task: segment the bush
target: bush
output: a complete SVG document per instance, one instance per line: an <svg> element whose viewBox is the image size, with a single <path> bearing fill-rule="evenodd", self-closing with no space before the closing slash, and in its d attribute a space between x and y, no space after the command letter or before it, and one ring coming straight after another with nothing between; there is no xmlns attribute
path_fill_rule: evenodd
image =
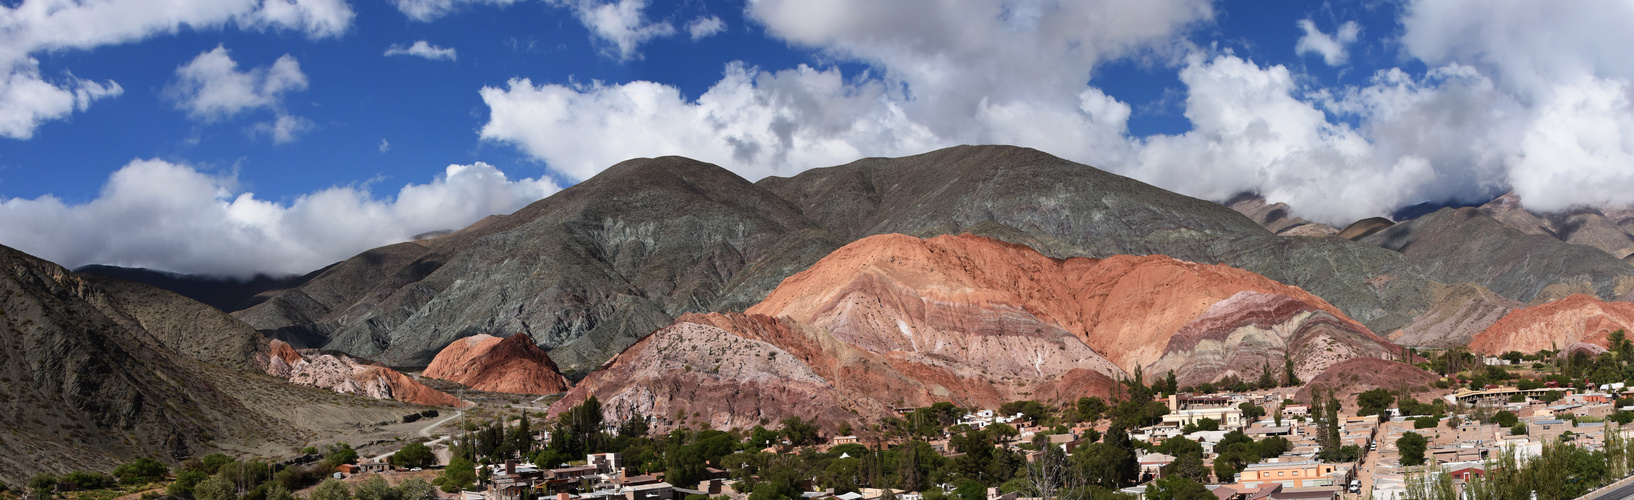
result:
<svg viewBox="0 0 1634 500"><path fill-rule="evenodd" d="M216 474L222 466L233 461L233 458L221 453L214 453L202 457L199 462L202 470L208 474Z"/></svg>
<svg viewBox="0 0 1634 500"><path fill-rule="evenodd" d="M1511 435L1517 436L1522 435L1526 435L1528 431L1527 427L1525 422L1518 422L1510 429Z"/></svg>
<svg viewBox="0 0 1634 500"><path fill-rule="evenodd" d="M236 492L236 488L232 481L220 476L213 476L198 483L193 489L193 495L196 500L235 500L237 497Z"/></svg>
<svg viewBox="0 0 1634 500"><path fill-rule="evenodd" d="M74 471L63 477L61 482L76 490L84 491L104 489L114 486L115 480L111 477L101 473L96 473L81 471Z"/></svg>
<svg viewBox="0 0 1634 500"><path fill-rule="evenodd" d="M41 473L30 478L27 484L28 489L33 496L40 497L45 497L56 490L56 486L58 483L58 478L51 474L45 473Z"/></svg>
<svg viewBox="0 0 1634 500"><path fill-rule="evenodd" d="M1512 427L1518 422L1518 418L1514 413L1504 410L1496 413L1492 418L1492 422L1504 427Z"/></svg>
<svg viewBox="0 0 1634 500"><path fill-rule="evenodd" d="M132 485L151 483L160 480L169 473L168 467L152 458L144 457L129 463L117 466L113 472L121 484Z"/></svg>
<svg viewBox="0 0 1634 500"><path fill-rule="evenodd" d="M177 474L175 480L167 487L166 492L169 496L181 498L189 497L193 496L195 486L211 476L201 470L187 470Z"/></svg>
<svg viewBox="0 0 1634 500"><path fill-rule="evenodd" d="M1424 429L1433 428L1440 424L1439 419L1433 416L1425 416L1414 419L1414 429Z"/></svg>
<svg viewBox="0 0 1634 500"><path fill-rule="evenodd" d="M348 486L343 482L333 478L324 480L308 497L309 500L352 500L351 492ZM198 500L206 500L202 498Z"/></svg>

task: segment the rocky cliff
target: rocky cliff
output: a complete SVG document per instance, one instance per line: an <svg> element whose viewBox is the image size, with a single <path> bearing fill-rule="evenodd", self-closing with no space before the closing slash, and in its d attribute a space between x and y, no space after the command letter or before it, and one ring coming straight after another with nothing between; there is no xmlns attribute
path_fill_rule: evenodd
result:
<svg viewBox="0 0 1634 500"><path fill-rule="evenodd" d="M1555 301L1512 311L1489 327L1472 338L1468 346L1473 353L1496 354L1511 351L1530 353L1545 349L1560 350L1576 342L1608 347L1607 335L1616 330L1634 331L1634 303L1622 302L1605 302L1591 296L1578 294Z"/></svg>
<svg viewBox="0 0 1634 500"><path fill-rule="evenodd" d="M1480 206L1479 210L1508 226L1524 233L1546 235L1568 243L1592 247L1624 260L1634 254L1634 211L1629 208L1584 207L1557 213L1541 213L1524 208L1518 195L1509 193Z"/></svg>
<svg viewBox="0 0 1634 500"><path fill-rule="evenodd" d="M360 394L376 399L393 399L413 404L436 406L463 406L458 398L426 386L406 375L386 367L361 363L346 356L311 352L302 354L283 341L271 340L270 354L266 369L267 373L295 384L328 389L343 394Z"/></svg>
<svg viewBox="0 0 1634 500"><path fill-rule="evenodd" d="M549 395L566 391L571 384L559 372L557 367L526 333L518 333L505 339L484 334L455 341L439 353L421 375L456 382L479 391Z"/></svg>
<svg viewBox="0 0 1634 500"><path fill-rule="evenodd" d="M1226 375L1256 373L1268 359L1279 367L1284 353L1293 355L1303 374L1313 375L1347 357L1389 355L1395 348L1314 295L1240 269L1191 263L1160 256L1054 259L1027 247L973 235L942 236L926 239L890 234L864 238L840 249L787 280L745 313L689 315L624 351L573 389L551 411L558 412L594 394L614 413L652 414L675 426L693 417L715 427L739 426L790 415L877 420L896 406L922 406L938 400L988 408L1015 399L1071 400L1086 394L1106 395L1113 383L1141 366L1153 380L1171 368L1183 384L1214 380Z"/></svg>

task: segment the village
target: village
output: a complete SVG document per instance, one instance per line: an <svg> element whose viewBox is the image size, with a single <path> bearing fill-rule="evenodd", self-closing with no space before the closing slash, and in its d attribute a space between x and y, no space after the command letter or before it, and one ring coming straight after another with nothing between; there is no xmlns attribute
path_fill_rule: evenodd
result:
<svg viewBox="0 0 1634 500"><path fill-rule="evenodd" d="M1554 382L1448 389L1425 404L1379 389L1353 395L1356 403L1342 406L1337 399L1297 402L1295 387L1197 393L1152 393L1145 406L1152 420L1127 428L1126 437L1137 472L1104 492L1138 500L1200 497L1203 491L1220 500L1346 499L1397 500L1420 498L1440 479L1463 496L1469 482L1484 479L1493 463L1534 461L1559 444L1605 457L1609 434L1620 463L1626 463L1625 432L1615 422L1634 415L1634 391L1620 383L1566 387ZM951 410L957 416L928 434L908 435L874 431L869 439L850 433L803 441L790 440L784 432L767 441L758 429L737 439L735 456L824 458L825 463L884 461L882 451L921 445L952 465L973 453L963 435L989 436L994 447L1024 459L1014 473L1021 478L1047 460L1076 461L1082 447L1109 445L1116 421L1114 405L1094 410L1105 415L1069 415L1078 409L1066 404L1057 415L1029 401L1015 408ZM484 480L459 493L463 500L591 499L660 500L749 500L765 479L753 473L758 462L719 457L685 478L613 451L558 458L558 463L533 463L526 455L494 462L454 460ZM821 471L793 478L791 493L805 500L843 500L972 498L968 485L927 482L928 488L895 489L871 487L865 477L843 482ZM1042 496L1013 481L980 489L980 500L1025 500ZM899 408L897 425L950 413L951 404L931 408ZM341 469L336 476L401 473L382 462L362 463ZM1168 479L1182 475L1201 487L1179 495ZM551 431L536 432L539 443L550 443ZM438 461L447 466L450 452L444 448ZM1493 367L1508 364L1502 359L1488 358ZM1611 473L1627 476L1626 466Z"/></svg>

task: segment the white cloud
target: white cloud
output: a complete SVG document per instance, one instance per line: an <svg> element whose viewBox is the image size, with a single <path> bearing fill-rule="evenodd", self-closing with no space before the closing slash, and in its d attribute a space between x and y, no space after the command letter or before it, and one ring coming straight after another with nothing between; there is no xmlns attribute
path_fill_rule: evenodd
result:
<svg viewBox="0 0 1634 500"><path fill-rule="evenodd" d="M91 2L60 0L30 0L10 6L0 5L0 83L0 135L16 139L29 139L41 122L66 118L74 110L83 111L88 103L98 98L118 95L121 89L116 82L97 83L69 76L54 82L40 76L35 54L66 50L89 50L100 46L132 42L163 33L173 33L184 27L192 29L215 29L231 22L245 29L298 31L313 39L338 36L347 30L354 15L344 0L173 0L158 8L144 0L110 0ZM64 98L72 93L73 101Z"/></svg>
<svg viewBox="0 0 1634 500"><path fill-rule="evenodd" d="M284 92L306 90L308 83L295 58L286 54L269 67L257 68L240 72L225 47L219 46L214 49L202 53L176 71L177 79L166 91L177 103L177 107L188 112L192 118L209 121L227 118L247 109L280 107L281 96Z"/></svg>
<svg viewBox="0 0 1634 500"><path fill-rule="evenodd" d="M0 243L69 267L95 263L155 268L180 272L243 276L257 272L304 273L371 248L404 240L428 231L462 228L487 215L511 212L560 189L548 178L512 180L488 164L450 165L429 184L407 184L392 197L378 197L363 187L332 187L299 197L287 204L258 198L241 190L235 177L211 175L187 166L156 160L136 160L112 174L96 199L82 204L69 204L54 197L0 199Z"/></svg>
<svg viewBox="0 0 1634 500"><path fill-rule="evenodd" d="M728 65L724 78L695 100L685 99L675 87L643 81L622 84L538 85L527 79L512 80L506 88L484 88L480 93L490 109L490 119L481 132L485 140L510 143L568 176L581 179L630 156L683 154L720 164L750 178L791 174L805 168L849 161L861 156L911 154L958 143L1011 143L1032 146L1098 165L1124 161L1133 153L1124 135L1130 107L1085 84L1097 61L1137 54L1167 55L1178 48L1173 33L1213 14L1204 1L1032 4L996 1L967 3L842 1L806 2L764 0L750 4L749 14L776 36L797 44L815 46L836 57L865 61L879 70L846 78L836 69L800 68L765 72L739 64Z"/></svg>
<svg viewBox="0 0 1634 500"><path fill-rule="evenodd" d="M381 153L387 153L390 149L390 145L388 141L383 138L380 143L377 149Z"/></svg>
<svg viewBox="0 0 1634 500"><path fill-rule="evenodd" d="M553 4L570 8L578 19L591 33L594 38L612 45L610 55L622 60L639 57L639 46L652 39L673 35L677 32L672 25L666 22L649 23L643 12L647 4L646 0L618 0L614 1L592 0L550 0Z"/></svg>
<svg viewBox="0 0 1634 500"><path fill-rule="evenodd" d="M1316 53L1322 56L1325 63L1330 66L1336 66L1344 64L1348 58L1346 46L1357 41L1360 33L1360 26L1354 21L1349 21L1341 25L1335 34L1331 35L1324 33L1309 19L1302 19L1296 23L1305 34L1296 42L1296 54Z"/></svg>
<svg viewBox="0 0 1634 500"><path fill-rule="evenodd" d="M13 68L11 73L0 76L0 136L16 139L29 139L40 124L46 121L65 118L72 112L85 110L92 101L120 95L124 90L113 80L103 84L67 75L62 84L55 84L45 81L39 73L37 60L29 58Z"/></svg>
<svg viewBox="0 0 1634 500"><path fill-rule="evenodd" d="M393 0L393 4L404 14L413 20L425 22L433 20L452 13L464 5L472 4L507 5L517 2L519 0Z"/></svg>
<svg viewBox="0 0 1634 500"><path fill-rule="evenodd" d="M712 36L725 31L726 27L724 22L719 17L710 15L698 17L687 25L687 30L690 35L692 40L698 40Z"/></svg>
<svg viewBox="0 0 1634 500"><path fill-rule="evenodd" d="M257 123L252 129L255 133L268 135L275 144L285 144L293 142L297 139L298 135L312 129L314 125L311 121L304 118L280 113L272 121Z"/></svg>
<svg viewBox="0 0 1634 500"><path fill-rule="evenodd" d="M445 48L433 45L424 40L420 40L407 47L395 44L388 48L384 55L388 56L407 55L416 56L432 60L456 60L457 54L455 48Z"/></svg>

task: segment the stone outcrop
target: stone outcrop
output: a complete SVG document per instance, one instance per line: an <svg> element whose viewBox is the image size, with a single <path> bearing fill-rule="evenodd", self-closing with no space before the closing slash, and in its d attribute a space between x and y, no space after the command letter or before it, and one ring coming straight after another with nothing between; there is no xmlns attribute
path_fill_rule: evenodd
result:
<svg viewBox="0 0 1634 500"><path fill-rule="evenodd" d="M453 381L479 391L549 395L564 392L571 385L544 351L540 349L526 333L518 333L510 337L502 338L483 334L455 341L441 351L423 372L423 376Z"/></svg>
<svg viewBox="0 0 1634 500"><path fill-rule="evenodd" d="M316 353L302 354L283 341L274 339L270 341L268 364L265 371L269 374L296 384L327 389L344 394L358 394L377 399L393 399L413 404L440 406L463 406L462 402L453 396L431 388L395 370L381 366L364 364L343 355Z"/></svg>
<svg viewBox="0 0 1634 500"><path fill-rule="evenodd" d="M1528 210L1522 205L1520 197L1514 193L1508 193L1480 206L1479 210L1491 216L1506 225L1527 234L1541 234L1556 238L1564 242L1592 247L1603 251L1619 259L1625 259L1634 254L1634 208L1583 207L1556 213L1544 213Z"/></svg>
<svg viewBox="0 0 1634 500"><path fill-rule="evenodd" d="M1615 330L1634 332L1634 303L1620 302L1606 302L1587 295L1572 295L1563 299L1534 306L1514 310L1474 337L1469 344L1470 351L1487 354L1497 354L1509 351L1530 353L1545 349L1559 350L1573 343L1586 343L1606 347L1609 343L1606 337Z"/></svg>
<svg viewBox="0 0 1634 500"><path fill-rule="evenodd" d="M1390 355L1394 347L1313 294L1240 269L1191 263L1160 256L1054 259L1025 246L972 235L942 236L926 239L892 234L863 238L832 253L808 269L789 277L763 301L744 312L688 315L624 351L579 384L551 409L557 413L595 394L611 414L653 414L665 425L680 425L693 418L715 427L742 426L790 415L833 418L827 422L882 419L895 406L923 406L939 400L989 408L1013 399L1072 400L1084 395L1107 395L1115 381L1142 367L1150 381L1162 376L1153 367L1173 368L1182 383L1196 383L1259 368L1271 355L1280 368L1283 353L1292 353L1303 374L1313 375L1345 357Z"/></svg>

